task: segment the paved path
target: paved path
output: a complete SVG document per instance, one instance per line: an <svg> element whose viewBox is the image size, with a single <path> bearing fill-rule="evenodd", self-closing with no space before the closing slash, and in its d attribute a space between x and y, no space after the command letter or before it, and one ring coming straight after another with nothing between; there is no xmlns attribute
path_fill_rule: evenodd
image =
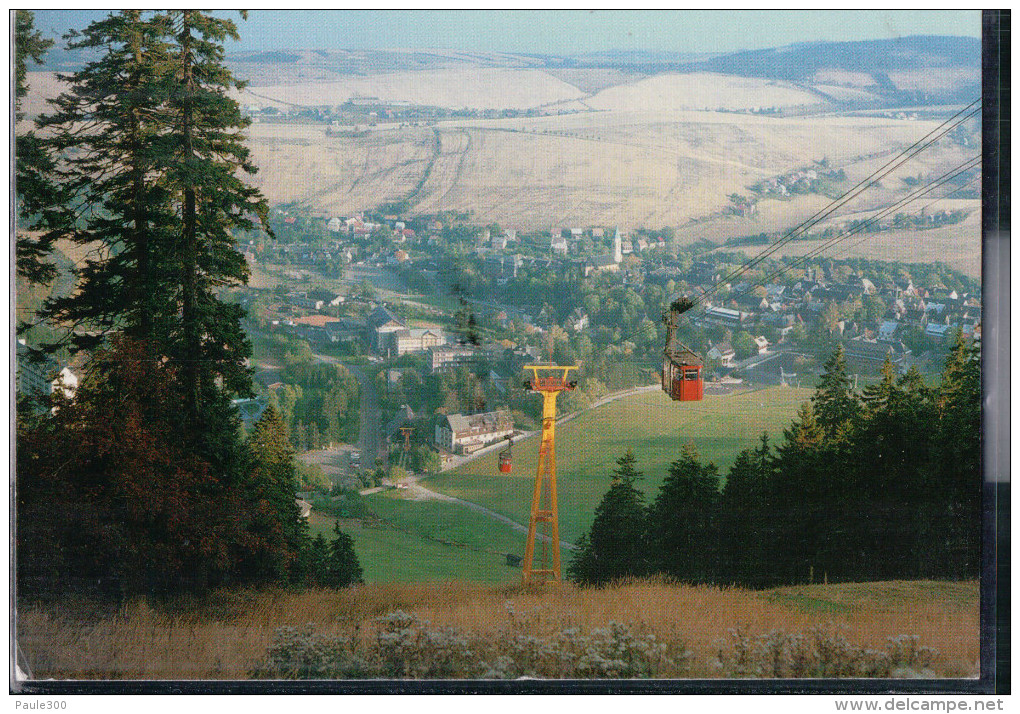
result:
<svg viewBox="0 0 1020 714"><path fill-rule="evenodd" d="M418 482L421 477L413 477L405 481L408 486L408 495L414 499L430 499L454 503L468 509L485 515L509 526L516 531L527 533L528 527L504 515L478 504L432 490ZM588 409L593 409L624 397L656 390L660 386L656 384L621 391L602 398L593 403ZM500 442L467 456L458 457L445 467L444 471L477 458L494 450L504 448L504 444ZM577 417L584 409L558 418L557 424L565 423ZM517 442L537 434L538 430L525 432L515 437ZM560 544L563 549L574 550L574 545L561 539ZM548 542L551 538L539 533L536 538Z"/></svg>

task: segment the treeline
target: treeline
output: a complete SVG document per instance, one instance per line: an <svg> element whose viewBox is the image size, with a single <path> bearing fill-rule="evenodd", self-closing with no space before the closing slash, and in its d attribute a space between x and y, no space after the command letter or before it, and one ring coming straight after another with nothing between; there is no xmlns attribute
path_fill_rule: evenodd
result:
<svg viewBox="0 0 1020 714"><path fill-rule="evenodd" d="M737 457L722 488L716 465L702 463L692 448L686 446L671 467L654 501L646 506L635 459L630 452L619 460L613 483L595 512L590 531L582 537L568 573L580 583L600 584L626 577L660 573L688 582L759 587L811 582L917 578L971 578L979 575L981 507L981 388L979 347L959 338L950 353L939 385L929 387L915 369L898 376L887 360L879 383L854 392L841 349L828 360L819 386L775 447L764 434L758 447L745 450Z"/></svg>
<svg viewBox="0 0 1020 714"><path fill-rule="evenodd" d="M24 281L44 284L54 279L53 246L61 239L89 249L88 257L73 269L74 290L47 298L34 317L52 328L59 339L45 348L83 354L87 365L73 396L58 390L48 398L19 400L17 415L16 512L16 581L20 593L65 593L76 588L120 596L140 593L165 595L231 584L311 583L343 586L361 578L349 537L339 534L330 543L311 538L297 506L294 455L279 413L270 408L244 439L232 398L254 395L248 361L253 351L242 327L243 308L221 300L223 289L247 282L247 265L235 246L235 235L269 229L267 201L241 176L254 173L243 131L249 124L230 94L241 87L224 64L223 41L239 37L234 22L197 10L125 11L113 13L68 36L69 47L95 53L95 59L67 78L66 90L51 102L52 113L38 119L39 136L21 126L15 158L18 217L17 272ZM44 51L30 13L17 12L15 57L19 68ZM25 95L25 72L18 70L16 100Z"/></svg>

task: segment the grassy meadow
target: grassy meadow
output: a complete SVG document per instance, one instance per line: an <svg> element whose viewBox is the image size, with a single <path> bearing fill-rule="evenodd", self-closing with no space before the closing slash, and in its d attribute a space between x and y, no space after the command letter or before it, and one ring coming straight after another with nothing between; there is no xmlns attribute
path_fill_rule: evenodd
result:
<svg viewBox="0 0 1020 714"><path fill-rule="evenodd" d="M367 499L367 505L373 513L388 522L419 537L438 542L454 543L479 552L494 552L498 554L523 552L524 534L486 515L466 508L458 504L436 500L414 500L403 497L403 491L395 490L371 495Z"/></svg>
<svg viewBox="0 0 1020 714"><path fill-rule="evenodd" d="M426 582L458 580L480 583L509 583L520 579L520 570L506 567L504 554L443 543L403 529L407 524L419 520L414 514L408 514L407 521L397 523L399 527L385 523L371 524L355 519L341 519L341 528L353 538L355 550L362 568L365 581L370 584L401 582ZM312 535L322 532L328 539L332 537L334 518L313 513L311 520ZM495 521L475 524L476 533L483 534L505 527ZM443 532L445 524L437 521L427 508L418 515L436 525L434 532ZM523 552L523 544L516 550Z"/></svg>
<svg viewBox="0 0 1020 714"><path fill-rule="evenodd" d="M613 622L625 625L626 640L657 643L651 667L640 676L691 678L776 675L774 654L790 655L789 644L817 642L828 648L809 646L800 676L810 676L810 665L862 657L885 662L885 676L972 677L979 675L979 583L926 581L797 586L761 591L672 584L652 579L601 589L582 589L566 584L527 589L516 585L489 586L462 582L369 584L338 591L220 591L199 603L156 606L137 600L112 613L78 602L43 605L23 603L16 622L19 646L34 678L127 679L247 679L265 666L267 653L281 633L292 655L328 657L314 645L335 636L369 657L387 656L376 633L385 626L378 618L401 610L423 636L404 643L400 661L443 664L448 677L463 677L480 671L464 658L451 670L450 644L471 643L469 658L517 657L521 642L551 642L570 659L572 642L603 642ZM923 666L889 668L892 663L923 660ZM575 676L598 676L584 669L570 671ZM922 653L922 657L903 656L904 649ZM288 634L276 632L281 627L297 628Z"/></svg>
<svg viewBox="0 0 1020 714"><path fill-rule="evenodd" d="M559 507L562 539L572 543L589 526L594 510L609 485L609 476L619 456L632 447L645 477L639 484L652 499L671 462L677 458L681 443L693 442L701 456L718 464L723 477L739 450L755 445L763 429L778 439L802 401L811 396L808 389L772 388L728 396L709 396L701 403L677 405L658 391L629 396L587 412L557 428ZM454 580L491 584L517 583L521 570L505 565L505 553L523 555L526 534L489 516L448 501L415 497L413 491L395 489L364 496L364 502L376 519L341 519L341 528L352 536L367 584ZM514 473L498 474L494 455L486 455L455 470L422 482L430 489L477 503L527 526L536 462L537 438L527 439L514 448ZM313 511L310 522L312 533L331 537L335 518ZM569 561L570 551L562 551L564 568Z"/></svg>
<svg viewBox="0 0 1020 714"><path fill-rule="evenodd" d="M744 448L756 446L761 432L768 431L773 443L779 441L801 403L810 397L810 389L776 387L725 396L707 396L699 403L674 403L660 391L629 396L584 413L577 418L558 426L556 446L560 533L562 538L572 542L587 530L597 504L609 486L616 460L630 447L637 458L637 467L645 476L638 484L651 501L683 444L694 444L702 460L715 462L723 478L737 455ZM428 488L483 505L526 525L537 463L538 439L534 437L515 445L513 474L498 473L495 452L422 482Z"/></svg>

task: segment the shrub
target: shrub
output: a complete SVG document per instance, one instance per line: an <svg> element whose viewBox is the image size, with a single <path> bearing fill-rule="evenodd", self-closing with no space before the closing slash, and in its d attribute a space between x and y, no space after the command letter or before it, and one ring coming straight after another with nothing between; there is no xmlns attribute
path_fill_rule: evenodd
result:
<svg viewBox="0 0 1020 714"><path fill-rule="evenodd" d="M357 655L350 639L343 637L332 637L314 632L312 623L303 628L281 627L276 630L265 660L251 675L256 678L275 679L352 679L369 677L374 673L371 667Z"/></svg>
<svg viewBox="0 0 1020 714"><path fill-rule="evenodd" d="M606 628L597 629L587 635L574 628L567 629L545 638L522 634L511 635L507 654L500 656L485 676L489 678L539 677L546 678L646 678L655 676L673 663L667 653L667 646L652 635L635 635L627 625L613 622Z"/></svg>
<svg viewBox="0 0 1020 714"><path fill-rule="evenodd" d="M510 606L511 628L495 633L468 633L449 626L435 626L399 609L376 619L374 636L365 639L316 633L311 626L278 628L263 663L251 674L255 677L281 679L344 679L378 677L398 679L444 679L465 678L512 679L524 677L554 679L622 679L676 676L676 672L689 672L690 653L680 642L667 643L654 635L635 632L626 624L611 622L607 627L585 632L576 628L563 629L546 636L527 633L519 613ZM846 678L931 677L935 650L919 645L918 637L903 635L889 639L883 650L864 648L850 642L841 627L830 625L793 633L777 630L752 636L745 625L732 630L718 648L717 674L728 677L783 678Z"/></svg>
<svg viewBox="0 0 1020 714"><path fill-rule="evenodd" d="M384 676L394 678L437 678L472 677L482 673L485 668L473 651L466 636L455 628L443 627L430 629L428 623L402 611L397 611L376 619L380 626L376 636L375 649Z"/></svg>
<svg viewBox="0 0 1020 714"><path fill-rule="evenodd" d="M930 648L918 647L918 637L903 635L889 639L886 649L882 651L857 646L848 640L841 628L832 625L825 627L813 627L805 633L789 633L777 630L751 637L744 626L730 630L728 639L720 645L717 666L722 669L725 676L767 678L923 677L932 675L930 666L936 651Z"/></svg>

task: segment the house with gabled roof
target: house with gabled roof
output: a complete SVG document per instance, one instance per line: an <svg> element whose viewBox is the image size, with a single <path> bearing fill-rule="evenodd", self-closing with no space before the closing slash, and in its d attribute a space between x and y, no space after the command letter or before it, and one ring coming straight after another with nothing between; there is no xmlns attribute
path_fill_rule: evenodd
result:
<svg viewBox="0 0 1020 714"><path fill-rule="evenodd" d="M714 346L707 352L706 356L711 360L719 360L721 367L734 367L736 354L730 343L724 342Z"/></svg>
<svg viewBox="0 0 1020 714"><path fill-rule="evenodd" d="M442 417L436 425L434 439L438 447L454 453L471 453L487 445L504 439L513 434L513 418L508 410L497 411L467 415L461 414L452 414Z"/></svg>
<svg viewBox="0 0 1020 714"><path fill-rule="evenodd" d="M401 356L408 353L424 351L445 343L445 337L440 331L427 328L398 329L385 335L385 340L381 340L382 347L379 351L391 356Z"/></svg>

